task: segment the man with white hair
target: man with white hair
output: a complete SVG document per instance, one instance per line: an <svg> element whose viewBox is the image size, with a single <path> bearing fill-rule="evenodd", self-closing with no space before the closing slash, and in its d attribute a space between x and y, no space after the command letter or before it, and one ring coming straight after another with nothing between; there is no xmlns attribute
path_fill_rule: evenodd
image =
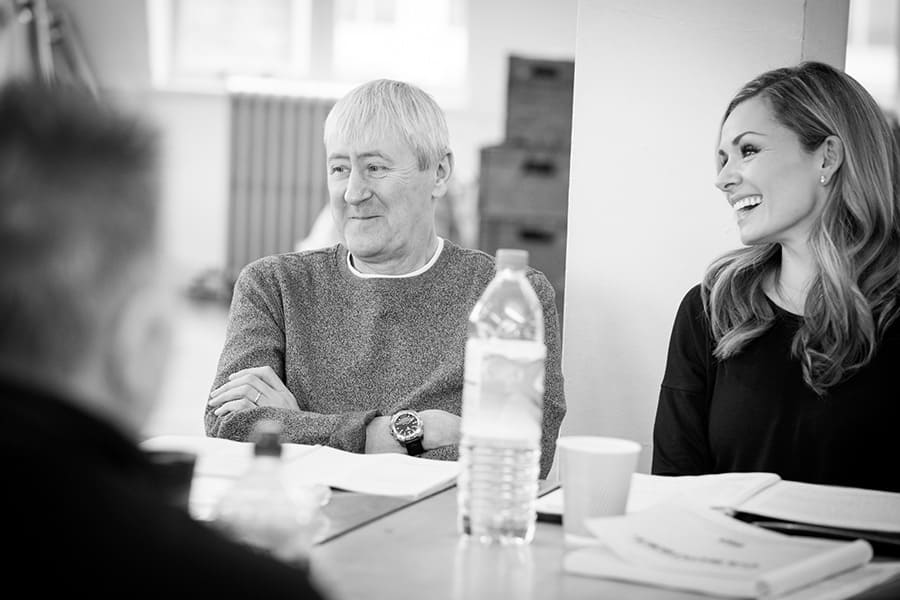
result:
<svg viewBox="0 0 900 600"><path fill-rule="evenodd" d="M324 125L331 213L342 242L329 248L265 257L245 266L235 286L226 337L205 415L208 435L247 441L255 422L266 417L282 422L287 442L321 444L355 452L400 452L430 458L453 460L458 458L464 354L469 314L495 272L494 258L480 251L462 248L436 234L435 206L445 196L454 165L443 110L418 86L382 78L358 86L335 104ZM552 463L558 431L565 412L558 317L552 286L541 272L529 268L528 277L543 305L547 349L542 443L541 476L546 478Z"/></svg>

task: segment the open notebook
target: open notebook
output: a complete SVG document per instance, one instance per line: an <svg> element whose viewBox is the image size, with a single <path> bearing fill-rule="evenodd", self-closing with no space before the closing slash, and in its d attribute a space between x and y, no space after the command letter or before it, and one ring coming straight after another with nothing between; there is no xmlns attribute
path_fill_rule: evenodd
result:
<svg viewBox="0 0 900 600"><path fill-rule="evenodd" d="M439 461L398 454L357 454L325 446L284 443L282 447L283 468L286 484L292 486L322 484L335 489L415 500L455 485L459 464L454 461ZM181 450L194 453L197 457L190 499L191 513L198 519L208 518L214 503L234 481L246 471L253 456L253 444L203 436L163 435L147 439L140 446L145 450Z"/></svg>
<svg viewBox="0 0 900 600"><path fill-rule="evenodd" d="M626 513L635 513L676 499L719 510L748 522L785 533L842 539L864 539L870 542L878 554L900 556L900 493L836 486L819 485L783 480L775 473L734 473L673 477L634 473ZM538 499L539 518L558 521L562 516L563 490L558 489Z"/></svg>

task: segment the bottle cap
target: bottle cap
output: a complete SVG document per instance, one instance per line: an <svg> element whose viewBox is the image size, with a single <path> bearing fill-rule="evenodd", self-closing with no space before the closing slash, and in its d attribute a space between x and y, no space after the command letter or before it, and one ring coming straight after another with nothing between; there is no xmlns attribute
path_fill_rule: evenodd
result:
<svg viewBox="0 0 900 600"><path fill-rule="evenodd" d="M279 422L273 420L267 419L256 423L253 431L254 451L254 455L259 456L269 456L280 457L282 452L280 437L282 428Z"/></svg>
<svg viewBox="0 0 900 600"><path fill-rule="evenodd" d="M528 250L518 249L501 248L496 251L496 267L498 271L505 268L520 270L524 270L528 264Z"/></svg>

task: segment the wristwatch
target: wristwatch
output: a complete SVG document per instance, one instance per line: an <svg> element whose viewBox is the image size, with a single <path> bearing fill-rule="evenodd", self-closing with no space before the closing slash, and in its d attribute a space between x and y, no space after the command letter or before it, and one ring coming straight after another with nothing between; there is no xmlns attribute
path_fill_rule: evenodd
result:
<svg viewBox="0 0 900 600"><path fill-rule="evenodd" d="M412 410L400 410L391 417L390 424L391 435L402 445L406 448L409 455L414 456L421 455L424 451L422 444L422 440L424 436L424 424L418 413Z"/></svg>

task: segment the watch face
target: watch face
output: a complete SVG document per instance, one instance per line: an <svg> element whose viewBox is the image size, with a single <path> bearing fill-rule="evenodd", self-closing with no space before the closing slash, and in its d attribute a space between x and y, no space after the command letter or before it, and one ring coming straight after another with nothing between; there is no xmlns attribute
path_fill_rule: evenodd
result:
<svg viewBox="0 0 900 600"><path fill-rule="evenodd" d="M411 441L420 435L422 430L420 420L416 414L408 412L404 412L396 415L392 424L392 428L396 438L401 442Z"/></svg>

